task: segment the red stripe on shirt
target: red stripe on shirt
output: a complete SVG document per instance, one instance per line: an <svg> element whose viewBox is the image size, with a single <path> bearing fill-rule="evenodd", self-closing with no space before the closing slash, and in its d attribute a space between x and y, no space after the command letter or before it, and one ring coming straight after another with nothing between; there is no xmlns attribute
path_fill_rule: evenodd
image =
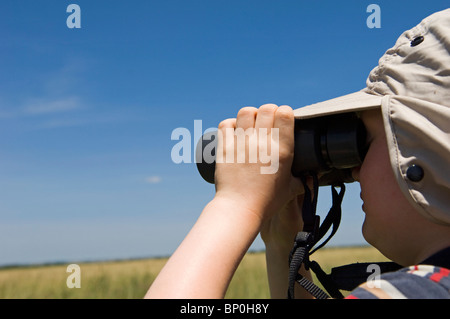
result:
<svg viewBox="0 0 450 319"><path fill-rule="evenodd" d="M442 278L449 276L450 272L450 270L449 269L441 268L439 272L434 274L430 276L430 280L435 281L433 282L439 283Z"/></svg>

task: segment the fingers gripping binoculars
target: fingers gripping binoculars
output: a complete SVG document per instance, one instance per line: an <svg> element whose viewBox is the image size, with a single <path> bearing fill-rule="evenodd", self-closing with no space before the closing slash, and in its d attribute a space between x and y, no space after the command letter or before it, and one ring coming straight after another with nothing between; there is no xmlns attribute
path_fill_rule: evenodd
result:
<svg viewBox="0 0 450 319"><path fill-rule="evenodd" d="M313 173L319 175L319 186L332 185L355 182L352 176L352 169L361 165L367 152L366 131L363 123L356 113L346 113L309 119L296 119L294 133L295 146L294 151L294 158L292 168L292 175L297 176ZM207 159L203 156L205 148L213 151L209 155L215 156L214 151L217 145L217 132L204 134L197 145L197 159L201 156L201 160L197 160L197 168L203 179L210 183L214 183L215 160Z"/></svg>

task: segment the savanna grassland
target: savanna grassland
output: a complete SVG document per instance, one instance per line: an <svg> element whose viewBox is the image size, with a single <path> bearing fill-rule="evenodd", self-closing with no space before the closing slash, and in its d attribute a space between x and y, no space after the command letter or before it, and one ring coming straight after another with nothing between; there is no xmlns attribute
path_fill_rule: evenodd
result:
<svg viewBox="0 0 450 319"><path fill-rule="evenodd" d="M163 258L148 259L85 263L79 263L81 288L68 288L66 281L71 273L67 273L67 264L19 267L13 267L0 269L0 298L39 299L81 298L90 299L109 299L142 298L153 281L167 260ZM233 299L261 299L270 298L266 272L265 255L262 251L258 253L248 253L237 270L228 290L226 298ZM386 258L373 248L369 247L347 247L345 248L331 248L323 249L314 254L314 258L327 273L332 267L355 262L386 261Z"/></svg>

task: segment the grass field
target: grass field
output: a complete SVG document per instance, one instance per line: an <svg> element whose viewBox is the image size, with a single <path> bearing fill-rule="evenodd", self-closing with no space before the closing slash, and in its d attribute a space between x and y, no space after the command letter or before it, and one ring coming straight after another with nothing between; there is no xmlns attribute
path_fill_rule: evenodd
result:
<svg viewBox="0 0 450 319"><path fill-rule="evenodd" d="M89 263L79 263L80 269L81 288L68 289L66 281L70 273L66 272L68 265L58 265L6 268L0 270L0 298L81 298L104 299L142 298L156 276L165 263L167 259L145 259L124 261ZM264 253L248 253L238 269L230 285L226 298L234 299L240 298L244 299L251 298L270 298L267 279ZM324 270L328 271L333 267L349 263L369 261L386 261L384 257L374 249L369 247L329 248L320 250L315 254L313 259L319 262Z"/></svg>

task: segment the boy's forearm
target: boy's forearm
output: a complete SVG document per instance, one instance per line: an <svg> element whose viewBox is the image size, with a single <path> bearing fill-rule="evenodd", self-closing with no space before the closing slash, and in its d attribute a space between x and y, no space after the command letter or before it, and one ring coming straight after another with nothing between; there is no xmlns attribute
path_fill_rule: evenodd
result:
<svg viewBox="0 0 450 319"><path fill-rule="evenodd" d="M240 203L216 197L206 206L195 225L179 247L168 261L152 285L147 293L146 298L223 298L230 281L237 267L258 233L261 226L261 220L253 212L242 210Z"/></svg>
<svg viewBox="0 0 450 319"><path fill-rule="evenodd" d="M266 248L266 261L270 293L272 299L286 299L288 290L289 261L289 254L292 247L283 247L272 245L268 245ZM310 299L313 297L297 284L295 285L295 299ZM310 271L305 270L303 265L299 272L308 279L312 280Z"/></svg>

